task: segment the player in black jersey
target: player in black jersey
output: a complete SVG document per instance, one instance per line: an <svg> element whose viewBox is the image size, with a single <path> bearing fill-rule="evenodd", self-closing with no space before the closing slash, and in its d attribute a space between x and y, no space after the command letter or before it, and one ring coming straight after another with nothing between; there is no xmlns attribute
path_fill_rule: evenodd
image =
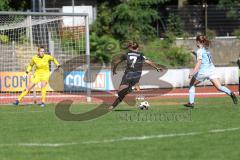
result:
<svg viewBox="0 0 240 160"><path fill-rule="evenodd" d="M119 64L124 61L126 61L127 65L123 76L122 79L120 86L119 85L118 97L114 102L109 108L109 110L111 110L115 108L124 98L126 95L132 91L132 87L136 86L135 87L138 92L140 89L139 84L138 84L141 77L142 70L143 64L144 62L155 68L158 72L163 69L157 67L154 63L147 59L143 54L144 53L139 52L139 47L137 43L135 42L131 43L129 43L128 46L129 51L125 54L121 56L122 57L114 62L113 71L113 75L116 74L116 69L118 65Z"/></svg>

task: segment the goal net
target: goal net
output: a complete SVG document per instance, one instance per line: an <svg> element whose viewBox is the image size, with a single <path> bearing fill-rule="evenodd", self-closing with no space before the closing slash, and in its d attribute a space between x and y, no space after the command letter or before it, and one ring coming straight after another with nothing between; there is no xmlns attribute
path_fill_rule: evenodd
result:
<svg viewBox="0 0 240 160"><path fill-rule="evenodd" d="M77 99L85 101L87 92L89 98L89 87L83 81L84 72L88 66L88 61L86 57L89 53L89 45L88 16L85 14L43 13L2 12L0 14L0 104L11 104L26 87L30 80L30 76L26 79L24 78L24 74L28 66L32 57L37 54L38 47L43 46L45 49L47 54L54 56L63 66L63 70L54 71L56 68L54 64L50 64L51 75L49 83L47 87L47 103L54 103L61 101L62 97L66 98L67 97L73 98L74 96L68 93L81 93L82 97L78 94ZM23 103L41 102L41 87L39 83L23 100Z"/></svg>

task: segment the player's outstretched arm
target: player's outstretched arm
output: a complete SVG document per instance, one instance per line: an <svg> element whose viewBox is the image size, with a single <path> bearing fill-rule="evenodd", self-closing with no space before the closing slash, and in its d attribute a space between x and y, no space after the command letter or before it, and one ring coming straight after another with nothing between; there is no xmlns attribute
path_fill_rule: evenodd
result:
<svg viewBox="0 0 240 160"><path fill-rule="evenodd" d="M120 59L117 59L117 60L113 62L113 68L112 72L113 70L113 75L116 74L116 70L118 65L124 60Z"/></svg>
<svg viewBox="0 0 240 160"><path fill-rule="evenodd" d="M25 75L23 77L26 79L27 78L29 73L30 73L32 69L35 64L33 59L32 57L30 64L28 66L26 72L25 70Z"/></svg>
<svg viewBox="0 0 240 160"><path fill-rule="evenodd" d="M62 68L61 67L61 66L57 60L52 56L50 56L50 61L54 61L53 62L57 68L56 69Z"/></svg>
<svg viewBox="0 0 240 160"><path fill-rule="evenodd" d="M59 62L53 57L52 56L52 60L54 64L58 67L60 67Z"/></svg>
<svg viewBox="0 0 240 160"><path fill-rule="evenodd" d="M34 62L33 58L32 58L30 63L27 68L26 72L28 75L29 71L30 73L35 63Z"/></svg>
<svg viewBox="0 0 240 160"><path fill-rule="evenodd" d="M163 68L158 67L155 63L147 59L146 58L145 63L147 63L148 64L158 71L158 72L163 70Z"/></svg>
<svg viewBox="0 0 240 160"><path fill-rule="evenodd" d="M196 64L194 68L190 73L189 76L189 78L192 78L194 74L195 75L198 71L199 69L202 62L202 61L203 60L199 59Z"/></svg>

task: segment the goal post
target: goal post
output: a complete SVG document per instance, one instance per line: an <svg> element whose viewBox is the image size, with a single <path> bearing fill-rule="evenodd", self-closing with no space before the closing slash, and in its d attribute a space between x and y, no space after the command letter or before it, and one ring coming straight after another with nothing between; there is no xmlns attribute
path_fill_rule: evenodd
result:
<svg viewBox="0 0 240 160"><path fill-rule="evenodd" d="M72 96L67 93L81 93L81 100L91 101L91 95L90 70L87 72L90 67L89 19L88 13L66 13L16 12L0 12L0 90L0 104L5 104L12 103L17 97L26 87L30 80L23 77L25 71L32 57L37 54L37 48L43 46L48 54L50 54L56 58L59 62L59 63L64 65L63 79L59 79L59 77L55 77L53 81L54 85L58 81L62 81L60 89L56 90L49 85L47 88L47 102L52 103L61 101L61 97L68 97L72 98ZM37 93L35 96L34 92L30 92L28 96L25 97L23 103L33 103L33 97L37 98L40 102L41 91L40 93L40 84L35 87ZM71 64L76 57L81 57L79 62L73 72L71 65L77 65L75 64ZM53 62L50 67L52 73L55 68ZM82 82L85 78L81 77L87 73L86 82ZM69 76L67 81L65 76Z"/></svg>

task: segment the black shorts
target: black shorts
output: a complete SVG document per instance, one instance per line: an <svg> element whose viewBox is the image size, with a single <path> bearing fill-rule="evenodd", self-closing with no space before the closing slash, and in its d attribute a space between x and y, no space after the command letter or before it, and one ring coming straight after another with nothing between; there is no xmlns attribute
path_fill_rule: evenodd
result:
<svg viewBox="0 0 240 160"><path fill-rule="evenodd" d="M141 76L141 72L128 72L124 73L124 74L122 78L121 84L119 85L126 85L133 86L137 84L140 80Z"/></svg>

